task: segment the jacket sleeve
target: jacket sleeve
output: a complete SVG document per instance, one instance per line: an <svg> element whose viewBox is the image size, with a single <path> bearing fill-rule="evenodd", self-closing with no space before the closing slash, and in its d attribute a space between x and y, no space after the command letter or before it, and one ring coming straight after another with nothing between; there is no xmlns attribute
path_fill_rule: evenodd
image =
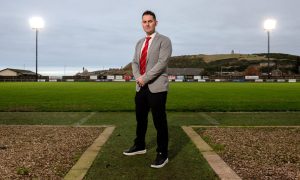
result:
<svg viewBox="0 0 300 180"><path fill-rule="evenodd" d="M140 41L136 44L134 56L132 62L132 69L133 75L135 78L136 79L137 79L141 76L139 68L139 59L136 59L139 57L137 56L138 50L138 45Z"/></svg>
<svg viewBox="0 0 300 180"><path fill-rule="evenodd" d="M145 73L145 76L143 76L143 80L145 84L161 75L167 67L169 59L171 55L172 51L172 46L171 42L169 38L165 38L161 43L161 44L158 61L153 67L152 69Z"/></svg>

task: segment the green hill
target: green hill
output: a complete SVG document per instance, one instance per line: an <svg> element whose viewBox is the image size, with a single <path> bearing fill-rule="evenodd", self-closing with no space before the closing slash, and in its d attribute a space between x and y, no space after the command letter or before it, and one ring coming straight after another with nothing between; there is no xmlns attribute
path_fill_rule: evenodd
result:
<svg viewBox="0 0 300 180"><path fill-rule="evenodd" d="M196 55L191 55L175 56L171 57L168 68L202 68L205 70L205 74L208 75L214 74L216 72L220 71L221 67L231 72L244 72L248 68L252 66L256 66L262 72L266 72L267 68L268 58L266 53L261 53L257 54L222 54L206 55L202 54ZM300 60L300 56L278 53L270 53L270 64L271 70L278 69L287 74L298 74L299 72ZM124 67L124 70L131 71L131 63L130 63Z"/></svg>

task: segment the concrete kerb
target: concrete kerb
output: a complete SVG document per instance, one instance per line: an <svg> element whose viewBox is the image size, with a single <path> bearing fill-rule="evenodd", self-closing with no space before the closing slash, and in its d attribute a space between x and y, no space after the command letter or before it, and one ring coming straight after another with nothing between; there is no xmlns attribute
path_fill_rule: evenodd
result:
<svg viewBox="0 0 300 180"><path fill-rule="evenodd" d="M272 127L291 128L300 128L300 126L211 126L196 125L192 126L182 126L182 128L185 132L191 139L192 141L196 146L212 168L219 177L220 179L227 180L232 180L241 179L222 159L220 156L216 154L210 146L202 139L200 135L193 130L193 128L210 127L216 128L219 127L225 127L246 128L264 128L268 127L268 128Z"/></svg>
<svg viewBox="0 0 300 180"><path fill-rule="evenodd" d="M201 138L199 134L198 134L193 130L192 126L182 126L182 128L199 150L208 163L219 177L220 179L225 180L241 180L241 178L226 164L218 154L214 152L212 148Z"/></svg>
<svg viewBox="0 0 300 180"><path fill-rule="evenodd" d="M114 130L115 128L115 126L91 126L94 127L105 127L105 129L94 142L82 155L80 158L67 174L64 178L66 180L79 180L83 179L93 162L101 148L105 143L108 139ZM82 126L85 127L90 127L88 126Z"/></svg>

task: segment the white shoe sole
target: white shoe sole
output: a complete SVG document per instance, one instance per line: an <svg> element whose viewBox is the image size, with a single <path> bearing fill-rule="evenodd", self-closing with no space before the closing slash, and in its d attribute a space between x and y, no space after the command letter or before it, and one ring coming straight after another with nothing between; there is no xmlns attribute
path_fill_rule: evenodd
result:
<svg viewBox="0 0 300 180"><path fill-rule="evenodd" d="M146 149L144 150L138 151L130 153L123 152L124 155L129 156L137 155L141 154L145 154L147 150Z"/></svg>
<svg viewBox="0 0 300 180"><path fill-rule="evenodd" d="M152 168L161 168L165 166L168 162L168 157L164 162L163 164L159 165L151 165Z"/></svg>

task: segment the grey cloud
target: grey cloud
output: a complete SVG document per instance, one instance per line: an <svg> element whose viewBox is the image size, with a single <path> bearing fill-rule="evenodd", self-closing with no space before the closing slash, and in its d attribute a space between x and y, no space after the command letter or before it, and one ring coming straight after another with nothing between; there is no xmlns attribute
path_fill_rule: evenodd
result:
<svg viewBox="0 0 300 180"><path fill-rule="evenodd" d="M141 26L141 14L146 8L156 12L159 23L157 28L158 32L169 36L173 43L173 55L227 53L232 49L242 53L251 53L264 52L266 48L266 35L262 26L264 18L271 17L277 18L278 26L271 35L272 39L272 51L295 54L299 55L300 45L300 19L298 15L298 8L300 4L299 0L248 0L244 1L236 0L225 0L207 1L191 0L187 2L179 0L169 1L164 0L155 2L146 0L120 1L91 0L87 1L75 0L55 0L51 1L41 0L16 0L1 2L0 11L0 68L19 66L23 64L34 67L35 49L35 33L29 28L28 18L34 15L40 15L46 20L46 28L41 30L39 38L40 66L61 66L65 65L77 67L87 66L104 67L124 66L131 60L135 44L138 39L144 36Z"/></svg>

